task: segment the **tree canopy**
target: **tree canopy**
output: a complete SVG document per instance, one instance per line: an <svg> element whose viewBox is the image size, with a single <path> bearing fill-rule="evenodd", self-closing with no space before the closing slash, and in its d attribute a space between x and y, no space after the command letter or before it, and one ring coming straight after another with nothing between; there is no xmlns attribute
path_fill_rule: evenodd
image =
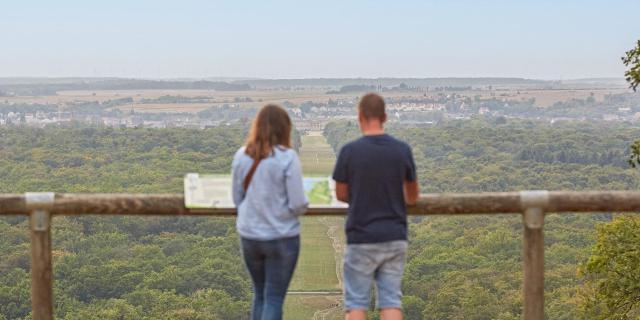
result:
<svg viewBox="0 0 640 320"><path fill-rule="evenodd" d="M56 319L246 319L250 301L250 280L243 268L233 219L186 217L108 217L81 216L56 218L53 225L53 243ZM628 142L640 135L640 130L632 124L587 121L558 123L500 118L477 118L465 121L446 121L437 125L389 126L389 132L412 145L422 189L426 192L471 192L534 189L638 189L639 173L627 164ZM118 129L80 126L71 128L49 127L41 129L17 126L0 127L0 192L48 191L67 192L181 192L184 172L229 173L232 155L243 142L248 127L231 125L203 130L167 129ZM403 285L406 319L518 319L522 309L521 218L517 216L435 217L411 218L409 255ZM616 215L604 213L591 215L548 215L545 222L546 288L546 312L548 319L575 319L594 318L598 310L609 310L605 300L589 309L588 300L608 292L597 288L636 290L637 269L631 269L622 277L614 278L609 268L637 263L627 254L633 251L638 225L630 220L595 230L596 226L610 221ZM28 221L22 217L0 218L0 319L29 319L30 310ZM328 124L324 133L335 151L360 134L356 123L345 121Z"/></svg>
<svg viewBox="0 0 640 320"><path fill-rule="evenodd" d="M435 125L397 126L390 124L387 132L408 142L412 147L422 190L426 192L472 192L544 189L557 190L638 189L638 173L627 165L625 156L629 151L628 142L640 134L640 130L631 125L599 122L570 122L555 124L539 121L477 118L469 121L450 121ZM519 215L509 216L436 217L414 218L410 228L410 247L403 286L407 319L519 319L522 308L521 286L522 282L522 223ZM545 221L546 295L545 313L548 319L588 319L581 293L584 278L577 273L579 267L587 262L596 241L595 226L610 221L612 214L577 215L549 215ZM328 125L325 132L329 142L337 150L348 141L361 135L355 122L335 122Z"/></svg>
<svg viewBox="0 0 640 320"><path fill-rule="evenodd" d="M622 216L617 218L610 223L598 226L597 242L589 259L584 272L587 283L583 292L587 314L593 319L638 319L640 315L640 232L640 218L631 216Z"/></svg>
<svg viewBox="0 0 640 320"><path fill-rule="evenodd" d="M630 84L631 88L635 91L640 83L640 40L638 40L636 47L626 52L626 55L622 59L623 63L629 68L625 73L626 79Z"/></svg>

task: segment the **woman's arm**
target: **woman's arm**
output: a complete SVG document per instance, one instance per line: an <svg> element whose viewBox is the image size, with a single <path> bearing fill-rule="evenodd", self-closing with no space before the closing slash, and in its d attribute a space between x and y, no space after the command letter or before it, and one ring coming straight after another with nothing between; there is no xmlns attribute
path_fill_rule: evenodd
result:
<svg viewBox="0 0 640 320"><path fill-rule="evenodd" d="M300 161L294 151L294 157L285 172L286 188L289 211L295 215L301 215L305 212L309 204L304 192L302 172Z"/></svg>
<svg viewBox="0 0 640 320"><path fill-rule="evenodd" d="M236 207L238 207L240 203L244 200L245 195L245 191L243 188L243 182L244 178L241 171L239 167L240 161L240 157L237 153L232 163L232 195L233 201Z"/></svg>

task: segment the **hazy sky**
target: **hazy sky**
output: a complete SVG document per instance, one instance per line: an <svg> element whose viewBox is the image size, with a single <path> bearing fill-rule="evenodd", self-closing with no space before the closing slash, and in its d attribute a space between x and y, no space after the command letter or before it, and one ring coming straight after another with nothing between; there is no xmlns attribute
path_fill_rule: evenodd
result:
<svg viewBox="0 0 640 320"><path fill-rule="evenodd" d="M84 0L8 0L0 4L0 76L112 76L135 77L259 77L282 78L337 77L426 77L507 76L550 79L611 76L622 76L624 69L619 58L640 39L640 0L484 1L480 0L386 1L303 1L127 0L88 1Z"/></svg>

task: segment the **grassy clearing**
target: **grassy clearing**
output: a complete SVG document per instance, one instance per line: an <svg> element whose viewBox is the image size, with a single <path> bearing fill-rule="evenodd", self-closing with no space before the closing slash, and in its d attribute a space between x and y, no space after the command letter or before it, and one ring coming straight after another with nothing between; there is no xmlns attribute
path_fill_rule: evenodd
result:
<svg viewBox="0 0 640 320"><path fill-rule="evenodd" d="M300 150L300 159L302 164L304 175L318 175L327 176L331 175L335 162L335 154L322 135L308 135L306 136L302 136L302 147Z"/></svg>
<svg viewBox="0 0 640 320"><path fill-rule="evenodd" d="M329 309L335 306L337 302L335 297L321 296L288 296L285 302L284 313L284 320L300 320L313 319L313 316L316 311ZM325 317L326 320L332 320L343 319L344 316L341 309L339 309L330 313L330 315Z"/></svg>
<svg viewBox="0 0 640 320"><path fill-rule="evenodd" d="M289 290L294 291L327 291L340 290L336 272L335 252L333 248L331 240L327 235L328 228L322 222L319 217L305 217L302 219L301 242L301 251L296 270L291 284Z"/></svg>
<svg viewBox="0 0 640 320"><path fill-rule="evenodd" d="M323 222L322 218L314 217L303 217L302 222L301 239L302 239L300 256L295 274L290 287L291 291L313 291L336 290L340 289L336 273L336 267L335 252L333 248L331 239L327 236L328 228ZM302 136L302 147L300 151L300 156L305 174L314 173L320 175L329 175L332 169L334 161L333 152L322 135ZM310 194L310 200L324 202L322 198L328 196L328 184L318 184Z"/></svg>
<svg viewBox="0 0 640 320"><path fill-rule="evenodd" d="M336 253L333 247L332 239L328 236L329 228L327 224L327 219L333 219L331 224L342 224L342 218L312 217L303 217L301 230L302 247L295 274L289 289L293 291L332 291L341 289L336 272ZM335 160L334 153L321 134L302 136L302 147L300 151L300 157L305 175L327 176L331 174ZM284 314L284 319L292 320L313 319L315 313L335 307L340 301L341 297L320 296L290 296L286 299ZM330 203L329 187L327 183L318 183L308 195L312 203ZM344 315L341 306L326 313L323 319L330 320L343 319ZM343 233L340 226L338 234Z"/></svg>

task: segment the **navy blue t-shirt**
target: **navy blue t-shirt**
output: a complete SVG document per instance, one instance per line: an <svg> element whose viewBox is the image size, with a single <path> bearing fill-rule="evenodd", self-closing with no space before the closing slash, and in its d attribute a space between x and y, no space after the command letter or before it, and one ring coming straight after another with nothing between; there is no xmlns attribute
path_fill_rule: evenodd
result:
<svg viewBox="0 0 640 320"><path fill-rule="evenodd" d="M347 243L351 244L366 243L375 243L399 240L407 240L407 223L406 208L404 198L404 181L416 181L416 171L410 147L405 142L398 140L387 134L380 135L364 136L343 146L339 154L332 178L337 182L348 184L349 196L349 207L346 225Z"/></svg>

